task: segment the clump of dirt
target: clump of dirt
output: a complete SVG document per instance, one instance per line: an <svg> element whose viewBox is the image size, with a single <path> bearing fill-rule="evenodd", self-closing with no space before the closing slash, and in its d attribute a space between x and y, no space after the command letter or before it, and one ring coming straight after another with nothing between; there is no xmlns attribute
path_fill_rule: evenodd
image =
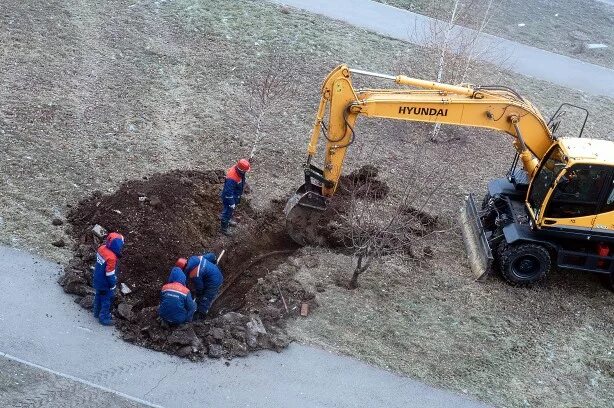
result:
<svg viewBox="0 0 614 408"><path fill-rule="evenodd" d="M158 350L193 358L242 356L253 350L268 348L279 350L289 344L290 338L285 334L284 319L298 313L302 302L312 302L314 295L306 291L289 276L278 276L273 280L267 276L299 247L285 234L283 202L273 201L268 211L255 212L246 198L238 208L236 218L239 223L233 236L228 238L219 232L220 194L224 177L223 171L175 171L123 183L115 193L108 195L97 193L81 201L69 213L68 217L76 243L75 254L60 281L66 292L80 295L75 301L89 309L92 303L91 270L99 240L91 231L92 225L99 224L110 230L124 234L126 241L120 265L120 288L129 289L130 293L118 293L113 310L121 335L126 340ZM225 282L207 320L190 323L176 328L168 327L157 319L160 289L176 259L209 251L219 253L223 249L227 251L220 264ZM283 290L283 300L278 294Z"/></svg>

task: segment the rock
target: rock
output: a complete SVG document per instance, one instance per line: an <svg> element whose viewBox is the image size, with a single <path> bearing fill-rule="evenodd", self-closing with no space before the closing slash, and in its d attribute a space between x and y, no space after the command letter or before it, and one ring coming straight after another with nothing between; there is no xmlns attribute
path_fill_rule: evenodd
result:
<svg viewBox="0 0 614 408"><path fill-rule="evenodd" d="M137 339L137 334L131 331L121 332L121 338L125 341L132 343L134 343Z"/></svg>
<svg viewBox="0 0 614 408"><path fill-rule="evenodd" d="M209 347L208 352L208 356L212 358L221 358L223 353L223 348L221 345L217 344L211 344Z"/></svg>
<svg viewBox="0 0 614 408"><path fill-rule="evenodd" d="M279 320L281 316L281 311L277 308L273 306L269 305L267 305L261 312L262 319L269 322Z"/></svg>
<svg viewBox="0 0 614 408"><path fill-rule="evenodd" d="M55 247L61 248L66 246L66 245L65 241L61 238L57 240L52 242L51 245L53 245Z"/></svg>
<svg viewBox="0 0 614 408"><path fill-rule="evenodd" d="M88 296L84 296L79 302L79 305L84 308L89 310L92 309L93 304L94 300L94 295L86 295Z"/></svg>
<svg viewBox="0 0 614 408"><path fill-rule="evenodd" d="M123 318L129 321L134 321L136 316L132 309L133 307L134 306L128 303L124 302L120 304L119 304L117 308L118 314Z"/></svg>
<svg viewBox="0 0 614 408"><path fill-rule="evenodd" d="M184 346L188 346L201 347L202 343L194 331L192 325L185 324L187 325L182 325L174 329L170 335L168 336L167 341L170 344L174 344Z"/></svg>
<svg viewBox="0 0 614 408"><path fill-rule="evenodd" d="M246 341L246 334L245 329L241 327L242 328L235 328L231 333L233 338L240 342L245 343Z"/></svg>
<svg viewBox="0 0 614 408"><path fill-rule="evenodd" d="M230 340L227 345L229 345L228 349L231 356L235 356L244 357L248 355L248 349L246 344L235 339L230 339Z"/></svg>
<svg viewBox="0 0 614 408"><path fill-rule="evenodd" d="M216 327L211 329L210 333L216 341L217 340L222 340L225 336L224 330L221 328Z"/></svg>
<svg viewBox="0 0 614 408"><path fill-rule="evenodd" d="M141 322L155 320L158 315L158 307L156 306L150 306L152 307L143 308L138 314L138 320Z"/></svg>
<svg viewBox="0 0 614 408"><path fill-rule="evenodd" d="M258 347L258 343L257 336L256 336L252 334L247 334L245 340L247 345L249 349L253 350L257 348Z"/></svg>
<svg viewBox="0 0 614 408"><path fill-rule="evenodd" d="M192 346L184 346L177 350L176 354L180 357L186 357L191 354L193 350Z"/></svg>
<svg viewBox="0 0 614 408"><path fill-rule="evenodd" d="M231 325L241 325L247 322L247 317L245 315L235 312L229 312L225 314L221 317L223 321Z"/></svg>
<svg viewBox="0 0 614 408"><path fill-rule="evenodd" d="M206 338L209 333L210 328L209 324L206 323L202 321L197 321L192 324L193 328L195 332L199 338Z"/></svg>
<svg viewBox="0 0 614 408"><path fill-rule="evenodd" d="M149 204L154 207L158 207L161 205L161 201L159 197L155 195L153 195L150 197Z"/></svg>
<svg viewBox="0 0 614 408"><path fill-rule="evenodd" d="M122 282L120 285L120 290L122 294L126 295L132 293L132 291L129 286Z"/></svg>
<svg viewBox="0 0 614 408"><path fill-rule="evenodd" d="M311 255L303 258L303 264L308 268L314 268L318 267L320 263L318 258L312 255Z"/></svg>
<svg viewBox="0 0 614 408"><path fill-rule="evenodd" d="M266 334L267 332L260 318L255 316L251 318L251 321L246 324L247 332L248 334L253 335L262 334Z"/></svg>
<svg viewBox="0 0 614 408"><path fill-rule="evenodd" d="M54 218L52 221L52 225L55 226L60 226L64 224L64 221L62 219L58 218Z"/></svg>
<svg viewBox="0 0 614 408"><path fill-rule="evenodd" d="M270 339L270 343L273 349L278 352L282 351L285 348L289 345L291 341L290 337L283 333L278 333L276 334L271 336Z"/></svg>
<svg viewBox="0 0 614 408"><path fill-rule="evenodd" d="M94 289L84 283L82 283L75 281L71 281L73 282L66 283L63 288L66 293L74 294L80 296L84 296L96 294L95 293Z"/></svg>

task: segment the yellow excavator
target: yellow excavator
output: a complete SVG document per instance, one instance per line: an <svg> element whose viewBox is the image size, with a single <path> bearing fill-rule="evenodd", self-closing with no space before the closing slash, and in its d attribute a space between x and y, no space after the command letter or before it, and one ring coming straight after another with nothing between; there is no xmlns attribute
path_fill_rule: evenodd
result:
<svg viewBox="0 0 614 408"><path fill-rule="evenodd" d="M338 187L345 156L354 139L356 120L361 116L486 128L510 134L516 154L506 177L489 181L488 190L479 209L472 193L467 197L461 209L460 223L471 267L478 279L484 278L488 272L496 267L507 282L516 285L531 285L543 279L553 267L600 273L608 276L614 281L614 179L614 142L581 137L589 114L585 109L569 104L563 104L549 121L545 120L536 107L512 89L502 86L450 85L402 76L393 76L353 69L341 64L330 72L323 83L320 102L308 147L304 170L305 182L288 201L285 208L287 232L298 244L319 244L318 227L322 212ZM577 137L556 137L562 118L568 109L581 109L583 121ZM414 88L357 89L353 86L352 75L362 75L384 79ZM321 134L326 140L323 168L313 164Z"/></svg>

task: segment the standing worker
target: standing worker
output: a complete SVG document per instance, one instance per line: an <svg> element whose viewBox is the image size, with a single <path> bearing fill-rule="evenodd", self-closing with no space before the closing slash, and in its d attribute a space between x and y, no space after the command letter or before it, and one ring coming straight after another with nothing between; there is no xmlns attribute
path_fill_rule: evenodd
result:
<svg viewBox="0 0 614 408"><path fill-rule="evenodd" d="M172 325L179 325L191 321L196 310L196 304L192 297L190 292L186 286L186 276L180 267L174 266L171 271L167 283L161 288L161 302L158 311L159 315L163 320Z"/></svg>
<svg viewBox="0 0 614 408"><path fill-rule="evenodd" d="M201 256L192 256L188 259L186 267L186 273L189 277L192 286L196 295L197 309L198 314L196 318L204 317L208 312L211 305L216 297L223 282L222 272L217 265L216 256L212 253L207 253Z"/></svg>
<svg viewBox="0 0 614 408"><path fill-rule="evenodd" d="M221 215L221 231L226 235L230 235L228 228L230 226L235 226L236 222L232 220L233 213L236 207L240 202L244 189L246 174L251 168L250 161L247 159L240 159L235 165L230 168L227 172L223 189L221 195L223 207L223 211Z"/></svg>
<svg viewBox="0 0 614 408"><path fill-rule="evenodd" d="M96 292L93 307L93 311L95 318L99 319L99 322L104 325L113 325L113 320L110 312L114 297L114 291L116 287L117 279L116 273L118 257L121 257L121 252L124 245L124 239L123 235L113 232L106 237L105 243L98 248L97 253L96 263L93 276L93 286Z"/></svg>

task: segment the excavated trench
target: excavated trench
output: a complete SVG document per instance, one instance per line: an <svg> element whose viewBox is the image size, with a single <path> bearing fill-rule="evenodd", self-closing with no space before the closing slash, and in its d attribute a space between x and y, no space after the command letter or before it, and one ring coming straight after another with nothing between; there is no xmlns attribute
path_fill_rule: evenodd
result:
<svg viewBox="0 0 614 408"><path fill-rule="evenodd" d="M190 358L244 356L250 351L267 348L281 350L291 341L284 331L285 319L299 314L303 303L316 308L315 296L286 273L272 273L299 248L286 234L282 201L272 201L269 209L258 213L250 205L249 196L243 200L235 215L239 224L231 238L219 233L220 195L224 171L173 171L123 183L116 192L108 195L96 193L82 200L69 211L68 217L76 244L74 257L66 268L60 282L66 292L78 295L75 301L85 308L90 308L93 300L91 284L91 268L95 259L95 250L101 242L92 232L92 226L98 224L110 231L117 231L125 235L125 245L119 269L119 278L125 293L118 292L113 310L118 329L125 341ZM172 328L160 322L156 316L160 290L177 258L201 254L207 250L218 254L223 250L227 251L219 265L224 275L224 283L207 319ZM388 186L374 179L377 173L374 169L365 168L342 179L342 187L331 206L331 212L344 207L348 189L354 189L358 194L378 199L388 194ZM327 245L343 247L343 242L329 239ZM361 191L368 179L369 190Z"/></svg>

